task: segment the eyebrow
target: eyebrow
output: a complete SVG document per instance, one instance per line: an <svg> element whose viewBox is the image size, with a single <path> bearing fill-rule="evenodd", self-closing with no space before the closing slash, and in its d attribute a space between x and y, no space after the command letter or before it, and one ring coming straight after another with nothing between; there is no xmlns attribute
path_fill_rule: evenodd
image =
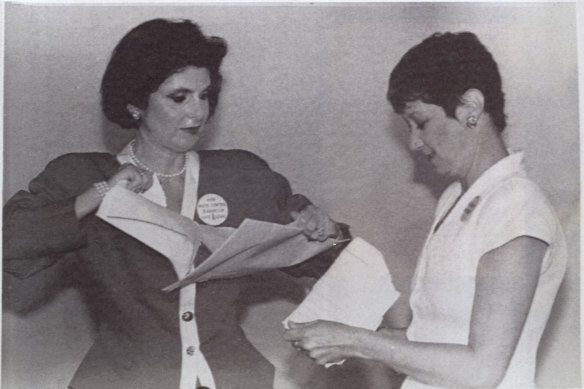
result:
<svg viewBox="0 0 584 389"><path fill-rule="evenodd" d="M169 90L169 94L180 93L189 93L193 92L192 90L187 88L181 87L180 88L174 89L170 91Z"/></svg>
<svg viewBox="0 0 584 389"><path fill-rule="evenodd" d="M188 88L182 87L178 87L180 88L174 89L172 90L167 93L167 95L171 95L177 93L194 93L194 91ZM202 92L207 91L211 88L211 84L210 83L207 87L202 90Z"/></svg>

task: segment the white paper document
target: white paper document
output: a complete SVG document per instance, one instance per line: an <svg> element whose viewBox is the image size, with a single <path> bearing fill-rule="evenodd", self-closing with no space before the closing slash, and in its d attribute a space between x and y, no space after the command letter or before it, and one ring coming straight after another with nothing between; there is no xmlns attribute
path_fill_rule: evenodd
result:
<svg viewBox="0 0 584 389"><path fill-rule="evenodd" d="M346 247L326 273L317 281L309 294L303 301L282 323L287 329L289 321L300 323L313 321L318 319L337 322L352 326L376 330L383 320L383 316L399 296L399 292L395 289L390 274L383 256L376 248L361 238L357 237Z"/></svg>
<svg viewBox="0 0 584 389"><path fill-rule="evenodd" d="M264 270L291 266L299 263L331 247L333 242L329 240L324 242L308 241L301 228L296 227L295 223L285 225L246 219L215 252L184 279L170 286L179 287L194 281L204 281L214 278L231 278Z"/></svg>
<svg viewBox="0 0 584 389"><path fill-rule="evenodd" d="M299 263L331 247L335 240L329 239L323 242L309 241L301 229L294 222L286 225L247 219L243 221L238 229L227 227L214 227L202 225L150 201L141 196L119 186L110 189L96 213L98 217L120 229L169 258L175 267L182 269L192 264L200 243L204 244L212 253L203 263L193 269L183 278L163 289L169 291L191 283L220 278L232 278L250 274L260 271L291 266Z"/></svg>

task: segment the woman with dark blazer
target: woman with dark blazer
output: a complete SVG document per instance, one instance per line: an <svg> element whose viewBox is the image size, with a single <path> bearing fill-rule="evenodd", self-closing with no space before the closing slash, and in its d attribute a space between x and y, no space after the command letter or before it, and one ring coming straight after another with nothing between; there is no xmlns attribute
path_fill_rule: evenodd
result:
<svg viewBox="0 0 584 389"><path fill-rule="evenodd" d="M140 389L181 388L272 388L274 368L247 340L237 320L237 298L244 281L238 278L214 280L189 285L168 293L160 290L183 277L189 269L177 269L161 254L95 216L95 212L111 186L120 185L199 223L225 227L237 227L246 218L283 224L302 218L307 238L323 241L330 237L340 238L348 235L347 227L336 223L302 196L293 194L287 180L256 155L242 150L194 151L202 131L217 105L222 79L219 68L227 49L224 39L205 36L197 25L187 20L176 21L155 19L135 27L117 44L103 77L101 89L103 111L108 119L124 128L136 129L136 136L116 155L105 153L73 153L54 159L30 184L28 191L19 191L4 207L4 270L7 275L4 293L6 306L27 300L16 279L27 279L41 295L56 280L82 287L97 325L95 341L70 383L73 389L132 388ZM344 245L338 245L318 256L286 270L295 275L319 276L326 269ZM219 217L208 218L201 206L211 196ZM211 253L205 246L200 246L194 265L202 263Z"/></svg>

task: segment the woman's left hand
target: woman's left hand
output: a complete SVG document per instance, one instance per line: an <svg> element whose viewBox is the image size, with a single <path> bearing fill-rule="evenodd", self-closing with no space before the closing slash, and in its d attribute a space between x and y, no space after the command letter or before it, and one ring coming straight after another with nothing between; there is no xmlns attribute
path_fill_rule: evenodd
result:
<svg viewBox="0 0 584 389"><path fill-rule="evenodd" d="M337 223L332 220L326 213L319 208L311 204L310 204L299 212L291 212L292 219L299 221L301 228L304 228L304 233L309 239L313 240L324 241L330 237L338 237L340 232L340 228Z"/></svg>
<svg viewBox="0 0 584 389"><path fill-rule="evenodd" d="M362 330L358 328L349 326L335 322L320 320L304 323L299 323L289 322L289 328L284 335L285 340L290 341L297 350L303 351L318 364L323 365L330 363L338 362L349 357L357 356L358 342L358 336Z"/></svg>

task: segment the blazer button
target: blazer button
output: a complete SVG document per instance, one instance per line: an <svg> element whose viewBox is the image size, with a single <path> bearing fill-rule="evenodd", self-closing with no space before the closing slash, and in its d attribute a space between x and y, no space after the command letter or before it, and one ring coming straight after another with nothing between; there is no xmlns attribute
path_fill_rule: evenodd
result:
<svg viewBox="0 0 584 389"><path fill-rule="evenodd" d="M182 319L187 322L192 320L194 316L192 312L187 311L182 314Z"/></svg>

